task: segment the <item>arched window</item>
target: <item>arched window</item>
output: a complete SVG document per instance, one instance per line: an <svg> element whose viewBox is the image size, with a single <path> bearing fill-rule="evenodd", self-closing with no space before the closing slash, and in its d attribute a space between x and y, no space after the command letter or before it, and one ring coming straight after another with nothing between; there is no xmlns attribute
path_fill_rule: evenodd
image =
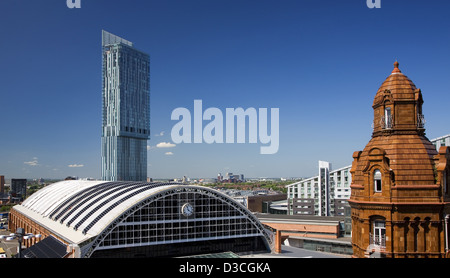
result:
<svg viewBox="0 0 450 278"><path fill-rule="evenodd" d="M391 109L390 107L386 107L385 110L385 128L388 129L392 128L392 120Z"/></svg>
<svg viewBox="0 0 450 278"><path fill-rule="evenodd" d="M382 181L381 177L382 177L380 170L379 171L378 169L374 171L374 192L381 192L382 190Z"/></svg>

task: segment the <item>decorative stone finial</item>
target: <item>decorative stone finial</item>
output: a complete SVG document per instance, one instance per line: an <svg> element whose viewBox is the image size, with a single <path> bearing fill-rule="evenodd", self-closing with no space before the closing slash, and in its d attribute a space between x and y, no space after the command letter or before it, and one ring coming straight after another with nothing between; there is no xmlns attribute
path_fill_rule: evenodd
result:
<svg viewBox="0 0 450 278"><path fill-rule="evenodd" d="M394 71L393 69L392 73L401 73L401 71L399 69L399 65L398 61L395 61L394 66Z"/></svg>

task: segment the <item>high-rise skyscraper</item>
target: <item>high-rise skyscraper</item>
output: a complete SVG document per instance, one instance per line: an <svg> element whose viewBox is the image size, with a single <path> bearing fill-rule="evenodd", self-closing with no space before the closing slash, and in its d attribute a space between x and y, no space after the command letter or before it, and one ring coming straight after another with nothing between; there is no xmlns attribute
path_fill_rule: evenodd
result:
<svg viewBox="0 0 450 278"><path fill-rule="evenodd" d="M27 179L11 179L11 185L10 194L15 197L25 198L26 197L27 185Z"/></svg>
<svg viewBox="0 0 450 278"><path fill-rule="evenodd" d="M2 175L0 175L0 196L1 198L4 193L5 177Z"/></svg>
<svg viewBox="0 0 450 278"><path fill-rule="evenodd" d="M150 59L149 55L134 48L133 43L106 31L102 31L103 81L102 102L103 106L102 117L102 179L110 181L147 181L147 141L150 135Z"/></svg>

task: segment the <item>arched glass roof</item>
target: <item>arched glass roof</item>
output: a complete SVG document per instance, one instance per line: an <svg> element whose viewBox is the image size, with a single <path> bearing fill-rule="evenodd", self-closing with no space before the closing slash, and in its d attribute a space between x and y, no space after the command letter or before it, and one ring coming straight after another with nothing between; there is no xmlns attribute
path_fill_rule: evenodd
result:
<svg viewBox="0 0 450 278"><path fill-rule="evenodd" d="M236 209L240 214L249 219L260 233L265 236L263 225L247 209L231 198L213 189L198 186L186 185L178 183L147 182L116 182L94 181L75 181L71 180L54 183L42 189L31 196L20 205L14 207L13 209L31 219L66 241L70 244L86 245L87 241L94 245L100 244L109 231L118 225L139 207L149 203L165 194L171 194L175 191L184 190L193 190L216 199L220 199Z"/></svg>
<svg viewBox="0 0 450 278"><path fill-rule="evenodd" d="M148 196L168 187L182 185L177 183L165 183L155 182L151 183L139 182L115 182L93 181L63 181L48 186L34 194L24 201L21 206L43 217L58 223L74 230L82 232L85 235L96 235L104 229L104 227L129 208Z"/></svg>

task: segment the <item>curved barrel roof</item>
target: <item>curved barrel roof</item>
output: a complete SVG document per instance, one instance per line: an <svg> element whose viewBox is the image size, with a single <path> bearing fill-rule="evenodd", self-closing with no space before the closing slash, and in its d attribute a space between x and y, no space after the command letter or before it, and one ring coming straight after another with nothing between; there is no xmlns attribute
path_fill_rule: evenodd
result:
<svg viewBox="0 0 450 278"><path fill-rule="evenodd" d="M88 246L105 232L128 216L129 213L139 206L175 192L198 192L226 202L231 206L238 210L241 215L248 217L264 237L270 241L264 227L249 210L230 197L216 190L205 187L175 183L154 182L150 183L142 182L117 182L95 181L75 181L71 180L54 183L38 191L28 198L20 205L13 207L15 211L32 220L48 230L54 235L70 244L76 244L82 246Z"/></svg>
<svg viewBox="0 0 450 278"><path fill-rule="evenodd" d="M14 209L32 218L45 226L47 226L56 232L60 231L62 237L69 239L73 242L78 242L90 237L98 235L106 226L128 209L141 201L162 190L166 190L172 187L183 186L187 186L177 183L168 183L154 182L150 183L140 182L116 182L94 181L62 181L50 185L37 192L24 201L21 205L13 207Z"/></svg>

